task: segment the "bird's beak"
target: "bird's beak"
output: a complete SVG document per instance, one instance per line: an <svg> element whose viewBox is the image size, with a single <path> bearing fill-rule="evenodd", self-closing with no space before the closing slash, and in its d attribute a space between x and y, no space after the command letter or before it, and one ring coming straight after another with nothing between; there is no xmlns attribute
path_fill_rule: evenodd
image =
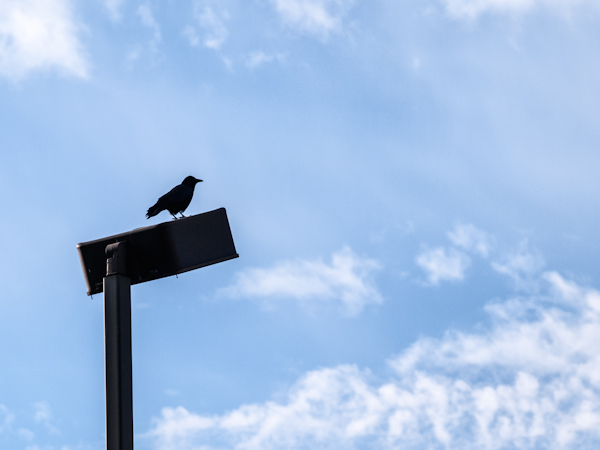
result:
<svg viewBox="0 0 600 450"><path fill-rule="evenodd" d="M196 179L196 182L202 182L204 181L200 179Z"/></svg>

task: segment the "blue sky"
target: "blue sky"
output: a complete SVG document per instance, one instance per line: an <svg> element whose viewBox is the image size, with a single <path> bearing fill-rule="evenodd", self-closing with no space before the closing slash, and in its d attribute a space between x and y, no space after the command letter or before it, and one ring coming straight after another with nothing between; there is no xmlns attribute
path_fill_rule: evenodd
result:
<svg viewBox="0 0 600 450"><path fill-rule="evenodd" d="M75 244L171 219L166 212L146 221L145 210L189 174L203 179L186 214L226 207L240 259L132 287L133 369L136 448L154 450L241 449L596 449L600 442L600 318L598 213L600 152L600 10L593 0L248 0L0 0L0 255L0 447L27 450L98 450L104 448L104 382L102 296L87 297Z"/></svg>

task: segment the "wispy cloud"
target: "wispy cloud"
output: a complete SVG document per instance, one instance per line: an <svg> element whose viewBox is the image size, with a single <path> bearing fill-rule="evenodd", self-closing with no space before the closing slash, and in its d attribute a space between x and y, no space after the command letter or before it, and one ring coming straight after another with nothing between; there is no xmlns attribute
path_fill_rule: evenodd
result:
<svg viewBox="0 0 600 450"><path fill-rule="evenodd" d="M34 440L35 438L35 433L28 429L24 428L19 428L17 432L20 438L24 439L24 440L29 442Z"/></svg>
<svg viewBox="0 0 600 450"><path fill-rule="evenodd" d="M73 17L69 4L66 0L3 0L0 4L0 74L12 80L20 80L33 71L45 69L55 69L61 73L82 78L88 77L88 64L84 56L82 47L77 36L78 26Z"/></svg>
<svg viewBox="0 0 600 450"><path fill-rule="evenodd" d="M472 19L486 12L522 12L528 10L536 3L536 0L443 0L449 13L455 17Z"/></svg>
<svg viewBox="0 0 600 450"><path fill-rule="evenodd" d="M569 10L575 6L587 3L592 6L596 6L595 1L583 0L442 0L450 14L455 17L463 19L473 19L485 13L516 14L521 14L540 7L563 11Z"/></svg>
<svg viewBox="0 0 600 450"><path fill-rule="evenodd" d="M285 400L244 405L224 414L207 416L193 413L183 407L163 409L145 437L152 440L157 450L177 450L232 448L264 450L288 448L373 448L381 449L412 448L452 448L490 450L509 448L529 449L540 448L578 449L597 448L600 442L600 354L597 343L600 339L600 292L576 285L553 271L539 277L545 288L545 295L516 299L489 305L487 309L491 319L487 327L476 333L449 332L441 339L420 339L404 352L388 361L395 374L383 383L375 381L369 371L346 365L312 371L301 377L289 391Z"/></svg>
<svg viewBox="0 0 600 450"><path fill-rule="evenodd" d="M436 285L443 281L463 281L466 277L466 273L472 262L471 256L477 256L487 260L494 271L508 277L518 291L526 291L533 292L539 288L539 276L544 266L544 260L539 254L529 248L526 240L522 241L515 249L506 250L497 243L495 237L477 228L471 224L463 224L459 223L447 235L453 246L426 249L416 256L416 263L425 271L429 284Z"/></svg>
<svg viewBox="0 0 600 450"><path fill-rule="evenodd" d="M331 263L327 264L321 260L298 260L281 262L270 268L250 268L237 273L235 283L231 286L222 290L221 293L235 298L246 297L257 298L272 302L281 299L292 299L305 304L314 304L322 302L338 302L351 315L359 313L366 304L380 303L382 299L373 281L373 273L380 268L379 263L372 259L359 257L347 246L332 255Z"/></svg>
<svg viewBox="0 0 600 450"><path fill-rule="evenodd" d="M425 250L416 256L416 262L426 273L429 284L436 285L443 281L463 281L471 264L470 254L486 258L495 250L494 237L470 224L459 223L446 235L455 247L439 247Z"/></svg>
<svg viewBox="0 0 600 450"><path fill-rule="evenodd" d="M194 12L195 24L186 26L183 31L184 35L188 38L190 45L195 46L203 45L204 47L216 50L220 49L229 36L229 32L225 24L229 17L227 10L215 10L212 6L196 2L194 6Z"/></svg>
<svg viewBox="0 0 600 450"><path fill-rule="evenodd" d="M262 51L256 51L249 54L246 62L246 66L252 69L257 68L265 64L275 61L283 62L285 60L285 56L279 53L277 54L272 54L266 53Z"/></svg>
<svg viewBox="0 0 600 450"><path fill-rule="evenodd" d="M472 251L485 258L490 254L493 248L493 243L494 239L487 233L477 228L471 224L464 224L460 223L455 226L453 231L447 233L448 237L453 244L468 251Z"/></svg>
<svg viewBox="0 0 600 450"><path fill-rule="evenodd" d="M111 20L115 21L119 21L121 18L121 7L125 0L104 0L104 3L109 13Z"/></svg>
<svg viewBox="0 0 600 450"><path fill-rule="evenodd" d="M34 420L39 423L43 424L45 427L51 434L60 435L60 431L53 425L52 420L52 415L49 403L44 401L34 403Z"/></svg>
<svg viewBox="0 0 600 450"><path fill-rule="evenodd" d="M158 23L155 18L153 13L149 6L145 5L140 5L137 10L137 14L140 18L143 25L151 30L153 34L150 44L151 49L155 52L157 45L161 42L162 38L160 27Z"/></svg>
<svg viewBox="0 0 600 450"><path fill-rule="evenodd" d="M13 423L15 418L14 414L10 412L8 408L4 405L0 404L0 434L6 432Z"/></svg>
<svg viewBox="0 0 600 450"><path fill-rule="evenodd" d="M430 284L437 285L441 281L462 281L465 277L466 271L470 265L470 258L464 253L452 248L448 249L441 247L432 249L428 249L419 254L416 258L417 263L426 273Z"/></svg>
<svg viewBox="0 0 600 450"><path fill-rule="evenodd" d="M342 19L345 12L352 4L353 0L272 0L274 5L282 20L286 25L305 32L326 37L332 32L340 31L342 27Z"/></svg>
<svg viewBox="0 0 600 450"><path fill-rule="evenodd" d="M538 277L544 266L544 261L542 257L528 248L526 241L522 241L516 250L507 252L491 263L492 268L497 272L507 276L513 281L517 289L522 290L535 290L539 286Z"/></svg>

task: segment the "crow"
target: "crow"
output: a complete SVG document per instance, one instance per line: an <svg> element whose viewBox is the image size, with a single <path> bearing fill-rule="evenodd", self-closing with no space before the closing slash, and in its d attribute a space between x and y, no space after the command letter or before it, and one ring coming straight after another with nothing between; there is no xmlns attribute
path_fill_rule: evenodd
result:
<svg viewBox="0 0 600 450"><path fill-rule="evenodd" d="M182 183L174 188L166 194L159 198L155 205L149 208L146 214L147 219L148 218L152 217L164 210L168 210L175 219L179 218L175 214L180 213L181 217L185 217L183 213L190 203L192 199L196 183L204 181L191 176L189 176L184 179Z"/></svg>

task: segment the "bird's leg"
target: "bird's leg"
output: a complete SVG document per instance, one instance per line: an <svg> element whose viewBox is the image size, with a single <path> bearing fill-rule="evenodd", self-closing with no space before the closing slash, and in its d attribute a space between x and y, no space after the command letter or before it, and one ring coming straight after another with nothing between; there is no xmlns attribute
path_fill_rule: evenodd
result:
<svg viewBox="0 0 600 450"><path fill-rule="evenodd" d="M184 216L182 212L180 212L181 216L181 218L187 217L185 216Z"/></svg>
<svg viewBox="0 0 600 450"><path fill-rule="evenodd" d="M173 218L173 220L177 220L179 218L174 214L172 214Z"/></svg>

